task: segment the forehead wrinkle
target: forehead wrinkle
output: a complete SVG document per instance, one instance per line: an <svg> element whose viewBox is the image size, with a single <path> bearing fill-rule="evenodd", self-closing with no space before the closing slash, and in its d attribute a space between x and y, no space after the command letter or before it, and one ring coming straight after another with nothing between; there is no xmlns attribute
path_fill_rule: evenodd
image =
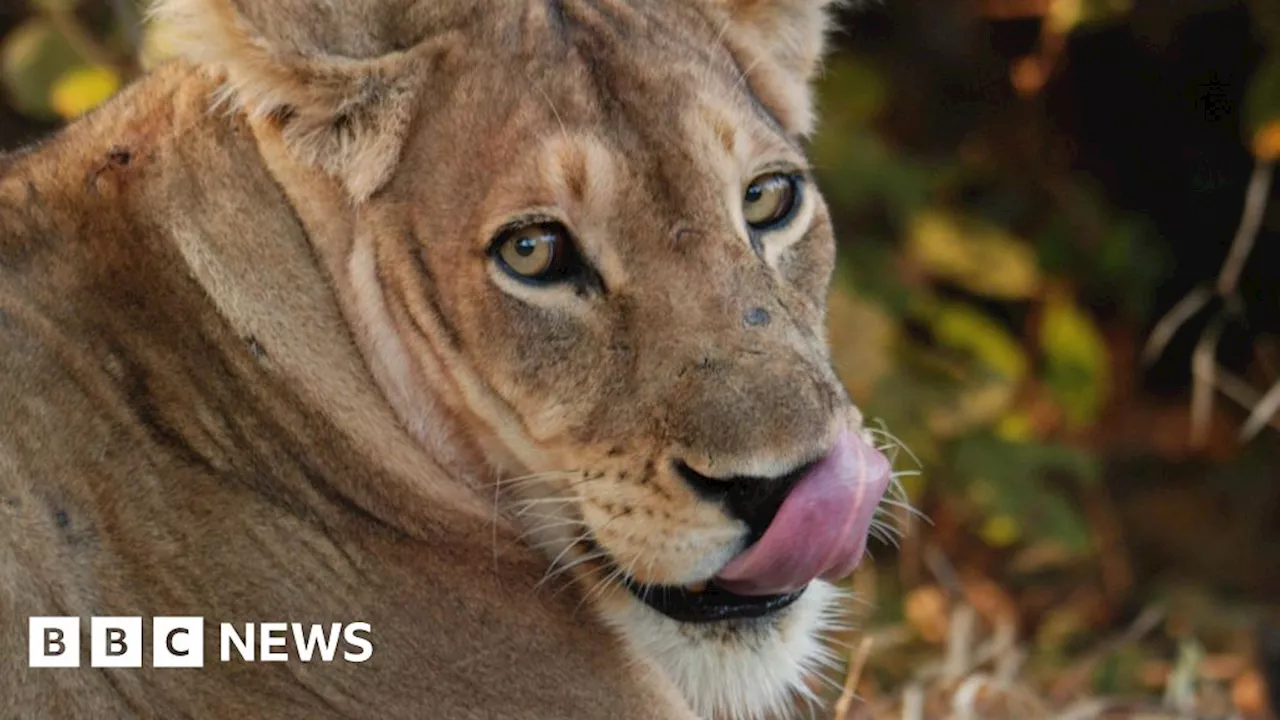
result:
<svg viewBox="0 0 1280 720"><path fill-rule="evenodd" d="M580 212L608 202L614 194L616 169L619 163L605 141L593 134L565 129L544 139L537 154L537 161L541 183L557 204L572 212Z"/></svg>
<svg viewBox="0 0 1280 720"><path fill-rule="evenodd" d="M762 163L783 161L796 164L801 169L806 169L808 164L803 153L791 142L789 136L778 133L743 108L743 103L709 94L695 98L696 107L686 115L685 130L693 147L700 147L709 159L722 158L724 162L716 165L729 166L729 170L722 174L724 181L730 183L746 179L743 175L758 170Z"/></svg>
<svg viewBox="0 0 1280 720"><path fill-rule="evenodd" d="M708 93L701 99L709 106L709 111L718 113L718 122L728 123L738 131L733 135L736 142L732 152L744 170L752 170L751 165L764 158L771 160L785 160L804 168L808 165L804 150L790 134L784 131L772 116L763 110L756 99L742 87L731 94ZM714 105L707 100L715 99Z"/></svg>
<svg viewBox="0 0 1280 720"><path fill-rule="evenodd" d="M505 199L517 203L528 197L528 207L560 207L575 225L590 222L597 230L581 230L583 250L605 265L610 244L619 253L630 253L627 242L603 242L612 236L599 230L609 217L639 206L611 207L620 169L635 186L625 194L677 223L706 214L708 201L721 208L725 191L735 191L746 163L805 157L794 142L754 100L716 26L692 3L667 16L651 4L582 0L526 0L518 4L526 18L520 25L524 37L513 49L512 78L524 76L510 114L523 116L523 140L505 144L511 151L534 145L533 154L518 153L536 166L501 184L511 189ZM690 137L691 120L712 140ZM711 128L705 118L707 104L718 119ZM641 32L645 25L662 25L662 32ZM712 174L722 177L715 187L704 180ZM728 152L730 140L738 152Z"/></svg>
<svg viewBox="0 0 1280 720"><path fill-rule="evenodd" d="M598 104L615 134L632 135L619 141L638 146L626 151L632 159L665 147L687 147L687 115L701 112L700 104L714 103L723 122L714 128L721 138L718 155L726 153L732 143L740 157L742 152L785 154L791 161L803 164L804 152L795 138L791 137L755 96L723 38L721 31L690 3L689 15L673 26L663 17L644 17L645 22L663 24L663 32L647 34L641 38L625 37L626 43L615 42L626 32L615 24L588 21L575 30L572 45L583 62L593 101ZM644 62L644 55L653 55L654 62ZM582 6L592 6L591 0L581 0ZM745 133L750 146L741 138Z"/></svg>
<svg viewBox="0 0 1280 720"><path fill-rule="evenodd" d="M623 173L625 160L614 151L606 140L583 131L572 132L564 131L543 141L536 160L543 194L551 198L564 213L576 232L581 251L590 259L607 282L616 284L626 281L625 265L612 241L616 236L612 221L621 183L625 180Z"/></svg>

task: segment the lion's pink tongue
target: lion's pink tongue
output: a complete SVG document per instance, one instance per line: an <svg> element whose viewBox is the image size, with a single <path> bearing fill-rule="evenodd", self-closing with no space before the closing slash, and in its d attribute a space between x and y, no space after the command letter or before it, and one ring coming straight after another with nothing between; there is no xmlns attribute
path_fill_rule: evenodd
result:
<svg viewBox="0 0 1280 720"><path fill-rule="evenodd" d="M728 591L743 595L767 595L788 593L801 589L816 578L835 580L850 574L861 560L875 511L888 487L892 471L887 458L855 433L844 431L832 451L804 476L786 498L772 522L758 541L727 564L716 577L716 583Z"/></svg>

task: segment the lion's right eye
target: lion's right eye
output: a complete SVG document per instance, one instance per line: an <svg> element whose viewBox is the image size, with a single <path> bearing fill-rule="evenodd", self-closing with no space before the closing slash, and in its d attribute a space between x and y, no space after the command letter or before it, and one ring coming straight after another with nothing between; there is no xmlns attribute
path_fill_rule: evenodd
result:
<svg viewBox="0 0 1280 720"><path fill-rule="evenodd" d="M501 268L511 276L522 281L543 283L560 281L570 277L580 270L582 266L568 231L562 224L553 222L543 222L513 228L503 231L495 239L490 251Z"/></svg>
<svg viewBox="0 0 1280 720"><path fill-rule="evenodd" d="M790 217L797 204L799 192L799 181L794 174L775 172L754 179L743 193L743 216L751 230L763 231L772 229L781 225Z"/></svg>

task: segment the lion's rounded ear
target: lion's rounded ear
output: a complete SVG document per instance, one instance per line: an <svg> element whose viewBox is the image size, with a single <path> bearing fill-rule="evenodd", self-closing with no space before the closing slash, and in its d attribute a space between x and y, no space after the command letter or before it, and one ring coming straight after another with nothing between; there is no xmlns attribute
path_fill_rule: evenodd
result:
<svg viewBox="0 0 1280 720"><path fill-rule="evenodd" d="M736 58L752 90L778 118L789 132L803 135L812 132L814 121L813 105L810 84L819 67L825 49L830 10L840 0L710 0L710 5L723 15L725 42Z"/></svg>
<svg viewBox="0 0 1280 720"><path fill-rule="evenodd" d="M219 69L226 76L223 99L255 116L276 118L292 154L300 161L319 166L341 181L355 202L363 202L389 179L399 160L421 80L441 56L445 35L434 32L432 13L413 0L158 0L151 13L177 35L184 55L193 61Z"/></svg>

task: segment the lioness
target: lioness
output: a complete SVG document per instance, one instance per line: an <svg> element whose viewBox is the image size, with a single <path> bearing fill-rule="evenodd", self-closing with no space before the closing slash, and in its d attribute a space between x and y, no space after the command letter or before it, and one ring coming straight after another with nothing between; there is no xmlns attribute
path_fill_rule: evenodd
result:
<svg viewBox="0 0 1280 720"><path fill-rule="evenodd" d="M891 472L829 365L822 321L835 248L827 212L799 145L813 121L808 83L819 59L827 13L824 0L165 0L155 12L183 34L187 58L159 69L42 145L4 159L0 198L0 716L26 718L753 718L784 711L823 657L822 636L837 609L834 581L857 566ZM363 662L221 660L219 623L370 623L373 655ZM141 668L90 668L90 616L171 616L205 618L203 669L155 669L149 633ZM27 668L29 616L81 617L80 669Z"/></svg>

